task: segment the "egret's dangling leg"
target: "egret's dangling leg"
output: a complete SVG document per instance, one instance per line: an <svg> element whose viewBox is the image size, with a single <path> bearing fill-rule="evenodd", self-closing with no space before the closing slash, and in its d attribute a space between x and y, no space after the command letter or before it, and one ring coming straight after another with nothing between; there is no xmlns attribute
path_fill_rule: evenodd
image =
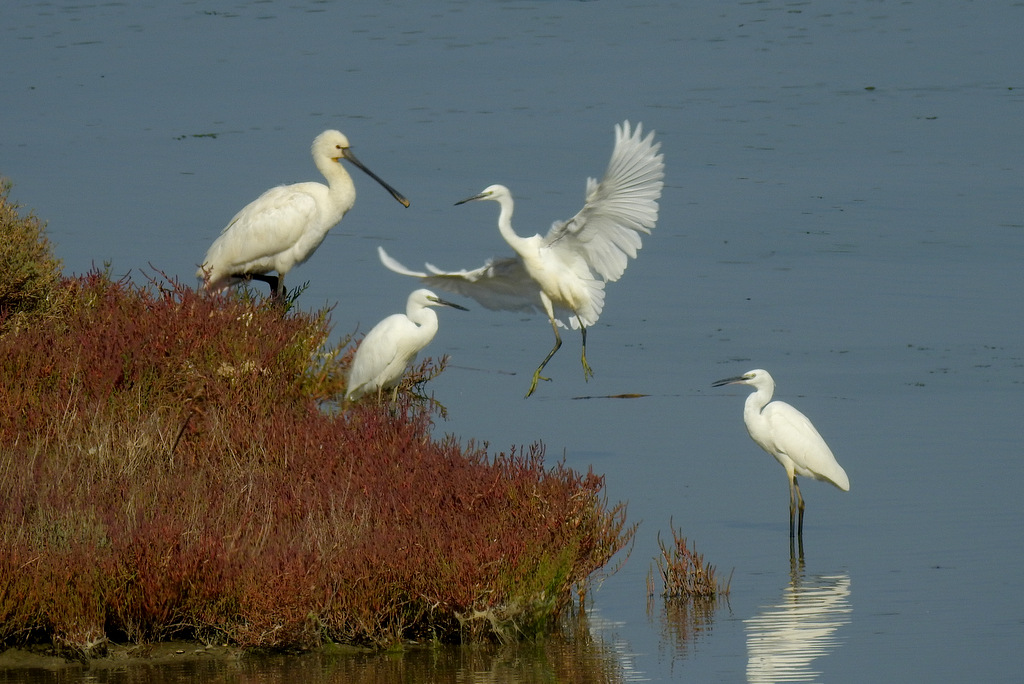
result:
<svg viewBox="0 0 1024 684"><path fill-rule="evenodd" d="M584 371L584 375L585 381L588 381L594 374L587 361L586 356L586 337L587 331L586 327L581 324L582 344L582 356L581 358Z"/></svg>
<svg viewBox="0 0 1024 684"><path fill-rule="evenodd" d="M551 379L540 375L543 369L553 356L559 349L562 343L556 322L552 314L549 318L555 335L555 344L542 362L538 367L533 375L532 381L529 390L525 396L527 399L535 390L538 380L542 379L546 381Z"/></svg>
<svg viewBox="0 0 1024 684"><path fill-rule="evenodd" d="M538 380L542 379L546 381L550 379L540 375L543 369L560 347L562 343L557 323L554 316L553 304L546 294L542 290L541 295L541 299L549 318L555 337L555 344L554 346L534 373L530 388L525 397L529 397L534 391ZM589 380L589 377L593 377L593 372L586 359L586 335L587 331L586 327L580 324L582 340L582 352L581 359L584 371L585 382Z"/></svg>

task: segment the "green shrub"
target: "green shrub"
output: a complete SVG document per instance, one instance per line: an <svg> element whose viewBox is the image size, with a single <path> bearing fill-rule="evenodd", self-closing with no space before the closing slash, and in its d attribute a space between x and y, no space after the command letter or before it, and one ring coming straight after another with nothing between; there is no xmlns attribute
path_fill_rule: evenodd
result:
<svg viewBox="0 0 1024 684"><path fill-rule="evenodd" d="M56 304L60 292L58 285L61 274L61 263L53 255L51 246L44 232L44 226L32 214L22 216L17 205L9 201L10 181L0 177L0 261L4 268L0 271L0 332L12 324L17 325L27 317L44 313Z"/></svg>

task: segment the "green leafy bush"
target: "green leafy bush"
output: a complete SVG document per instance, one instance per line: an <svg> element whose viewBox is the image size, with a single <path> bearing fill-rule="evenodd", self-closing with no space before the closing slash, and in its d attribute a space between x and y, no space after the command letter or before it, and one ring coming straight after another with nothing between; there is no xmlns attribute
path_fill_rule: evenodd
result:
<svg viewBox="0 0 1024 684"><path fill-rule="evenodd" d="M53 255L51 246L44 232L44 226L31 214L23 216L17 205L9 201L10 182L0 176L0 261L4 268L0 271L0 324L4 327L21 321L27 316L44 312L56 304L55 297L61 293L57 285L60 279L61 264Z"/></svg>

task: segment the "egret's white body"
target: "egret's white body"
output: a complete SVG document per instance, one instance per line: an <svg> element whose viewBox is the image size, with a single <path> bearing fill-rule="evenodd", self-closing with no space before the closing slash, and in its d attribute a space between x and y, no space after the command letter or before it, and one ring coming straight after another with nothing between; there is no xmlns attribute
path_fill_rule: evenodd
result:
<svg viewBox="0 0 1024 684"><path fill-rule="evenodd" d="M382 320L368 332L357 349L348 377L346 399L353 400L373 391L379 393L383 390L397 385L407 367L421 350L434 338L438 329L438 319L436 314L429 306L448 306L462 310L466 308L441 299L428 289L417 289L408 296L406 314L394 314Z"/></svg>
<svg viewBox="0 0 1024 684"><path fill-rule="evenodd" d="M512 228L513 200L510 191L502 185L493 185L457 204L478 200L493 200L500 205L498 224L500 234L516 253L515 257L490 260L481 267L473 270L443 271L427 263L427 272L411 271L378 247L381 263L395 272L420 278L426 284L474 298L487 309L542 312L548 316L555 334L555 346L536 370L527 397L535 390L541 371L561 345L558 325L581 329L584 378L593 375L586 359L586 328L596 323L603 309L605 283L621 278L630 257L635 258L642 245L640 233L649 233L656 223L664 173L663 157L653 139L653 131L643 138L641 123L632 132L629 121L615 127L615 145L608 168L600 182L588 177L584 207L572 219L554 222L546 235L518 236Z"/></svg>
<svg viewBox="0 0 1024 684"><path fill-rule="evenodd" d="M790 489L790 536L793 536L795 510L799 508L799 533L801 537L804 512L804 502L796 479L797 475L831 483L842 491L850 491L848 475L838 463L829 447L808 418L793 406L781 401L771 401L775 388L775 381L765 369L755 369L738 376L717 381L712 386L718 387L730 384L745 384L756 388L744 401L744 421L751 438L785 468Z"/></svg>
<svg viewBox="0 0 1024 684"><path fill-rule="evenodd" d="M329 184L309 182L278 186L268 190L237 213L210 247L196 274L210 291L217 291L242 280L257 279L267 282L278 297L284 295L284 277L294 267L306 261L319 246L328 233L354 205L356 194L352 179L339 161L346 159L372 177L408 208L410 202L361 163L351 151L348 139L337 130L326 130L314 139L311 150L314 162ZM278 276L265 275L274 270Z"/></svg>

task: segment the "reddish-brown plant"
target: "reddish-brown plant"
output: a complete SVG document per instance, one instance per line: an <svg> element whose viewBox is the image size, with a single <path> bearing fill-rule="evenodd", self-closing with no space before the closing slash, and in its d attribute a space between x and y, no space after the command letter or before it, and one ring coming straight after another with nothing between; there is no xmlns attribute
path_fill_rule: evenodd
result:
<svg viewBox="0 0 1024 684"><path fill-rule="evenodd" d="M505 639L534 633L553 624L573 595L631 539L623 505L607 506L601 476L576 473L561 464L546 468L541 446L490 456L483 448L431 436L433 405L404 390L395 405L366 402L339 409L347 361L346 342L328 347L328 313L297 313L235 297L205 297L171 281L141 287L92 273L60 282L67 309L0 337L0 643L45 638L80 655L95 655L107 638L142 641L180 635L253 647L296 648L332 641L388 645L404 638ZM420 366L413 381L438 372L438 364Z"/></svg>
<svg viewBox="0 0 1024 684"><path fill-rule="evenodd" d="M722 584L715 576L715 567L704 561L703 554L696 553L696 546L688 547L686 538L670 524L673 539L671 547L665 544L659 534L658 541L661 555L657 560L657 565L664 584L663 596L670 598L680 597L713 599L720 595L729 595L729 583Z"/></svg>

